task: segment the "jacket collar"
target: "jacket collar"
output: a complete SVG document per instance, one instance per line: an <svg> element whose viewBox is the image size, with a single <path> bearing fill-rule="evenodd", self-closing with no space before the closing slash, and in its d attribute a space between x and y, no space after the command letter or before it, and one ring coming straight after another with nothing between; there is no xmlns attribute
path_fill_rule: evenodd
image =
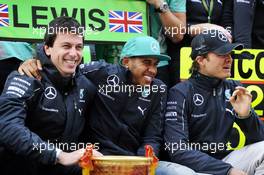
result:
<svg viewBox="0 0 264 175"><path fill-rule="evenodd" d="M210 90L212 89L216 89L222 85L223 84L223 80L222 80L218 78L210 77L202 74L198 72L191 74L191 76L190 81L197 85L198 86L204 89Z"/></svg>

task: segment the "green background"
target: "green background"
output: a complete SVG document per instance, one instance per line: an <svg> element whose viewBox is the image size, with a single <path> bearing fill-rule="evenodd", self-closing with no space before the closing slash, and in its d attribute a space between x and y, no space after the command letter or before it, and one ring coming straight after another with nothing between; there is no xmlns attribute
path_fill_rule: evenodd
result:
<svg viewBox="0 0 264 175"><path fill-rule="evenodd" d="M140 35L147 35L147 19L146 2L137 0L76 0L72 1L66 0L44 0L2 0L0 4L8 4L9 20L9 27L0 27L0 40L9 40L7 39L16 40L21 40L28 41L37 39L42 41L43 37L37 30L33 30L32 25L32 6L37 6L46 7L49 9L46 11L38 11L37 14L42 15L48 16L48 19L38 19L36 23L46 25L53 19L52 11L51 13L50 7L54 7L59 16L62 8L67 8L68 13L71 17L73 8L78 8L76 19L80 21L80 9L85 9L85 16L86 26L91 23L94 24L99 24L91 20L88 16L88 12L92 9L99 9L104 12L104 16L94 15L106 22L104 23L107 25L103 31L94 33L88 32L88 35L84 36L86 41L106 41L123 42L132 37ZM141 12L143 19L143 33L140 34L136 33L127 33L109 32L109 26L108 11L110 10L128 11L135 12ZM19 23L24 23L29 24L29 28L14 27L13 20L13 5L17 5L18 11L18 19Z"/></svg>

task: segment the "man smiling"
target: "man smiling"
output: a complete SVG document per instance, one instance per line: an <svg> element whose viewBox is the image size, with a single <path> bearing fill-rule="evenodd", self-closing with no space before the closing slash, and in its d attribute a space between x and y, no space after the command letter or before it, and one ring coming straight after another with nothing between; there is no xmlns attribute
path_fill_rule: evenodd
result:
<svg viewBox="0 0 264 175"><path fill-rule="evenodd" d="M161 134L164 106L166 98L166 86L160 81L154 78L157 73L157 65L160 60L168 60L170 57L160 54L159 45L157 41L151 37L145 36L131 39L127 42L122 50L120 61L121 65L115 65L104 62L94 62L81 66L81 70L85 76L91 80L97 86L104 85L105 89L98 92L91 112L91 116L88 122L89 131L87 134L91 141L100 143L100 150L103 154L112 155L144 155L144 146L149 143L154 149L157 156L162 138ZM152 92L152 87L158 88L157 92ZM115 81L110 83L109 80ZM114 91L116 89L121 91ZM111 88L113 91L109 91Z"/></svg>
<svg viewBox="0 0 264 175"><path fill-rule="evenodd" d="M159 80L154 78L157 73L157 65L160 60L169 60L170 57L160 54L160 47L158 42L154 38L147 36L139 36L131 39L127 41L122 50L120 61L120 65L109 64L103 61L89 63L80 66L80 71L98 87L97 95L92 105L87 107L91 110L85 133L85 138L90 141L99 143L99 151L106 155L118 155L143 156L145 153L144 145L151 145L156 155L158 156L162 140L162 136L166 98L166 87L164 83ZM160 161L156 173L158 175L191 175L195 174L191 169L171 162L169 167L167 162ZM39 76L36 62L32 68L32 63L37 61L30 60L23 63L20 68L21 73L30 71L34 76Z"/></svg>
<svg viewBox="0 0 264 175"><path fill-rule="evenodd" d="M93 99L95 92L95 87L90 81L78 72L77 68L80 63L82 58L83 42L83 37L80 33L76 33L73 29L77 29L81 27L79 23L74 18L66 17L58 17L50 22L49 27L44 39L44 45L41 45L37 51L39 59L43 67L41 81L19 74L15 71L10 74L5 85L4 91L0 97L0 143L3 144L6 150L5 165L1 167L1 174L23 174L27 175L34 174L38 175L69 174L81 174L80 168L71 165L76 164L83 154L85 149L79 149L78 145L78 138L84 128L85 118L87 114L87 107ZM73 143L78 150L70 150ZM59 30L52 30L57 27Z"/></svg>

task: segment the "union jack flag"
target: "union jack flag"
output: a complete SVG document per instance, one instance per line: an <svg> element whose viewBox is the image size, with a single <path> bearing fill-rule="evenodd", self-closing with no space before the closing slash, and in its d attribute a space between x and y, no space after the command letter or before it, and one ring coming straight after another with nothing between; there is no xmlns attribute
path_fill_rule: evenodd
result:
<svg viewBox="0 0 264 175"><path fill-rule="evenodd" d="M4 27L9 26L8 10L8 5L6 4L0 4L0 27Z"/></svg>
<svg viewBox="0 0 264 175"><path fill-rule="evenodd" d="M109 13L109 26L110 32L114 32L133 33L142 33L143 28L142 21L142 13L138 12L117 11L110 10Z"/></svg>

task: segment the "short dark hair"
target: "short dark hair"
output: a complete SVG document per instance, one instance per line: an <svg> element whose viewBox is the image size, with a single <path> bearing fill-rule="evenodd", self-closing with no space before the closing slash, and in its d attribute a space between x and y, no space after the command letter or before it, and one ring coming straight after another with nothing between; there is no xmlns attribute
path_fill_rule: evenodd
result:
<svg viewBox="0 0 264 175"><path fill-rule="evenodd" d="M193 59L193 61L190 69L189 70L190 75L191 74L195 74L200 70L200 66L196 59L197 58ZM208 53L202 55L200 55L206 59L208 59Z"/></svg>
<svg viewBox="0 0 264 175"><path fill-rule="evenodd" d="M195 60L193 60L191 68L189 69L189 73L192 74L194 74L198 72L200 68L200 67L197 61Z"/></svg>
<svg viewBox="0 0 264 175"><path fill-rule="evenodd" d="M72 17L62 16L61 16L52 20L49 24L44 37L44 44L50 47L53 47L54 42L56 38L57 34L62 33L67 33L69 32L75 34L82 35L84 41L84 29L76 19Z"/></svg>

